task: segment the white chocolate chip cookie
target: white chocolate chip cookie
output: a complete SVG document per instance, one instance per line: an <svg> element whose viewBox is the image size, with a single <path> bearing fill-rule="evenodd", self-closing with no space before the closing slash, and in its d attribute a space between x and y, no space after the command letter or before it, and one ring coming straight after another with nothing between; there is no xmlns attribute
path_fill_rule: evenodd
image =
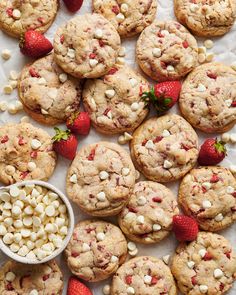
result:
<svg viewBox="0 0 236 295"><path fill-rule="evenodd" d="M65 251L67 259L68 266L72 272L74 274L80 278L87 281L94 282L103 280L109 277L114 273L115 273L119 266L124 263L127 255L127 243L125 238L120 229L116 226L108 222L92 220L86 220L78 223L74 230L73 235Z"/></svg>
<svg viewBox="0 0 236 295"><path fill-rule="evenodd" d="M53 150L53 147L51 139L48 133L27 123L22 123L18 124L8 124L0 127L0 180L5 184L11 184L19 181L35 179L40 180L46 180L50 178L56 166L56 154ZM30 163L34 163L35 165L30 165Z"/></svg>
<svg viewBox="0 0 236 295"><path fill-rule="evenodd" d="M218 63L207 63L209 64L202 65L193 70L188 76L184 82L181 89L179 104L181 112L185 119L193 126L207 133L224 132L230 130L234 125L236 121L236 72L228 66Z"/></svg>
<svg viewBox="0 0 236 295"><path fill-rule="evenodd" d="M27 294L50 295L54 294L57 295L61 295L63 290L63 278L62 273L59 267L55 261L51 261L44 264L37 265L33 265L23 264L12 261L8 261L3 265L1 266L0 275L0 294L4 295Z"/></svg>
<svg viewBox="0 0 236 295"><path fill-rule="evenodd" d="M86 81L83 91L83 100L85 108L90 115L93 125L97 131L107 134L113 134L133 131L140 125L148 113L148 109L145 104L145 103L141 98L143 92L148 91L149 87L148 82L140 75L132 70L129 66L125 65L126 66L116 66L105 76L99 79L89 80Z"/></svg>
<svg viewBox="0 0 236 295"><path fill-rule="evenodd" d="M112 23L117 30L121 37L125 38L127 37L131 37L140 33L146 27L151 24L155 17L157 8L157 0L141 0L143 1L135 0L130 1L116 0L92 0L94 12L101 14Z"/></svg>
<svg viewBox="0 0 236 295"><path fill-rule="evenodd" d="M131 194L135 181L135 170L132 162L127 152L118 145L110 142L101 142L89 145L81 149L72 163L67 175L67 193L70 199L76 203L82 210L91 215L96 216L109 216L118 214L127 202Z"/></svg>
<svg viewBox="0 0 236 295"><path fill-rule="evenodd" d="M172 228L172 222L173 216L179 214L176 198L170 190L163 185L152 181L142 181L135 184L133 192L129 201L122 211L119 216L119 224L122 230L127 236L131 240L146 244L157 243L166 237L170 232Z"/></svg>
<svg viewBox="0 0 236 295"><path fill-rule="evenodd" d="M120 37L111 23L107 21L104 17L98 14L86 14L84 15L80 15L68 21L66 24L59 27L54 38L54 57L57 64L67 73L79 78L96 78L100 77L108 72L116 62L116 61L120 47Z"/></svg>
<svg viewBox="0 0 236 295"><path fill-rule="evenodd" d="M170 271L169 267L164 264L160 259L154 257L148 256L142 256L130 260L121 266L116 273L113 278L111 289L111 295L122 295L126 294L145 295L153 294L170 295L177 295L177 290L174 279Z"/></svg>
<svg viewBox="0 0 236 295"><path fill-rule="evenodd" d="M174 6L175 14L180 23L188 27L195 35L207 37L208 36L218 36L222 35L226 33L230 30L234 23L236 16L236 4L234 0L199 0L195 1L187 0L174 0Z"/></svg>
<svg viewBox="0 0 236 295"><path fill-rule="evenodd" d="M52 24L56 16L59 5L59 0L27 0L23 1L19 0L0 0L0 28L5 32L13 37L20 38L23 33L30 29L40 31L38 32L44 33Z"/></svg>
<svg viewBox="0 0 236 295"><path fill-rule="evenodd" d="M171 269L174 276L177 281L177 285L182 293L188 295L201 295L199 294L218 295L224 294L231 288L236 276L236 256L232 249L232 247L228 241L222 236L207 232L200 232L197 237L197 240L187 244L183 243L178 247L172 261Z"/></svg>
<svg viewBox="0 0 236 295"><path fill-rule="evenodd" d="M140 36L137 42L136 54L139 65L146 74L153 79L158 81L175 80L179 80L187 74L197 65L198 53L197 43L195 39L184 26L175 21L156 21L144 30Z"/></svg>
<svg viewBox="0 0 236 295"><path fill-rule="evenodd" d="M195 218L202 229L208 231L217 231L226 228L236 220L236 181L234 177L228 169L221 167L204 167L191 170L189 174L185 176L181 183L179 191L179 196L178 200L185 213Z"/></svg>
<svg viewBox="0 0 236 295"><path fill-rule="evenodd" d="M64 122L70 115L79 109L80 98L81 94L81 87L80 82L68 75L59 68L53 59L53 55L52 54L35 61L33 64L25 66L22 71L20 79L18 83L19 95L25 110L32 118L41 123L48 125L53 125Z"/></svg>
<svg viewBox="0 0 236 295"><path fill-rule="evenodd" d="M188 122L178 115L170 114L158 118L154 117L148 120L144 123L134 132L132 141L131 142L131 155L135 165L139 171L143 173L148 179L159 182L165 182L174 181L184 176L187 172L193 168L196 163L198 155L198 138L196 133Z"/></svg>

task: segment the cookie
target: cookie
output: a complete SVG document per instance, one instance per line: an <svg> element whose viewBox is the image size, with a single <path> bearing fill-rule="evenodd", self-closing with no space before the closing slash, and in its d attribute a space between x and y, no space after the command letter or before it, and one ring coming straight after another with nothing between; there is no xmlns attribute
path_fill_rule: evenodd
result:
<svg viewBox="0 0 236 295"><path fill-rule="evenodd" d="M160 294L177 295L177 291L173 277L168 266L167 266L159 259L154 257L148 256L142 256L130 260L121 266L116 273L113 278L111 289L111 295L117 295L130 294L141 295Z"/></svg>
<svg viewBox="0 0 236 295"><path fill-rule="evenodd" d="M49 134L43 130L35 127L27 123L22 123L18 124L8 124L0 127L0 181L7 185L12 184L19 181L36 179L39 180L48 180L54 171L56 164L56 154L53 150L53 146L51 138Z"/></svg>
<svg viewBox="0 0 236 295"><path fill-rule="evenodd" d="M111 23L107 21L104 17L98 14L86 14L84 15L80 15L70 20L64 25L61 26L57 31L54 38L54 58L58 65L66 72L78 78L98 78L107 73L115 63L117 58L121 43L119 35Z"/></svg>
<svg viewBox="0 0 236 295"><path fill-rule="evenodd" d="M224 132L230 130L234 125L236 121L236 94L235 90L236 84L236 72L228 66L218 63L209 63L200 66L191 72L184 82L182 86L179 103L180 110L185 119L194 127L208 133Z"/></svg>
<svg viewBox="0 0 236 295"><path fill-rule="evenodd" d="M198 59L198 46L194 37L190 34L186 28L177 22L173 21L156 21L144 30L137 41L136 53L137 61L142 70L150 77L156 81L177 80L181 79L193 69L197 65Z"/></svg>
<svg viewBox="0 0 236 295"><path fill-rule="evenodd" d="M236 254L232 251L232 247L228 241L223 236L207 232L199 232L197 240L187 244L183 243L178 247L172 261L171 269L181 293L188 295L199 295L203 294L214 295L219 295L224 294L231 288L236 276Z"/></svg>
<svg viewBox="0 0 236 295"><path fill-rule="evenodd" d="M179 22L190 29L195 35L200 36L207 37L220 36L226 33L230 30L234 23L236 16L236 4L234 0L220 1L222 0L208 1L199 0L201 1L178 0L174 0L174 8L175 14Z"/></svg>
<svg viewBox="0 0 236 295"><path fill-rule="evenodd" d="M20 79L18 83L19 96L26 112L35 120L46 125L53 125L61 123L67 120L70 115L79 109L79 106L81 94L81 87L80 82L69 76L62 71L53 60L53 55L49 55L34 62L33 64L25 66L22 71Z"/></svg>
<svg viewBox="0 0 236 295"><path fill-rule="evenodd" d="M125 238L120 229L116 226L108 222L92 220L80 221L75 228L71 239L65 251L68 266L72 273L82 279L87 281L94 282L104 280L111 276L118 269L119 265L124 264L127 254L127 243Z"/></svg>
<svg viewBox="0 0 236 295"><path fill-rule="evenodd" d="M9 0L2 0L0 3L0 29L6 33L16 38L20 38L22 34L28 30L36 30L42 33L46 32L52 24L57 14L57 11L59 7L59 0L28 0L24 1L16 0L15 1Z"/></svg>
<svg viewBox="0 0 236 295"><path fill-rule="evenodd" d="M172 228L172 222L173 216L179 214L176 198L170 190L163 185L152 181L142 181L135 184L130 200L119 215L119 223L120 227L127 237L131 240L145 244L150 244L159 242L169 234Z"/></svg>
<svg viewBox="0 0 236 295"><path fill-rule="evenodd" d="M154 117L148 120L144 123L134 132L130 147L133 161L137 169L145 175L148 179L159 182L167 182L174 181L184 176L187 172L193 168L196 163L198 156L198 138L196 133L188 122L178 115L170 114L158 118Z"/></svg>
<svg viewBox="0 0 236 295"><path fill-rule="evenodd" d="M226 228L236 220L236 181L233 175L228 169L221 167L201 167L196 169L191 170L189 174L185 176L181 183L179 190L179 197L178 199L179 203L187 215L193 216L195 218L202 229L208 231L217 231Z"/></svg>
<svg viewBox="0 0 236 295"><path fill-rule="evenodd" d="M99 79L91 79L86 81L83 91L83 100L85 108L89 114L93 125L97 131L107 134L114 134L126 132L131 132L137 128L148 114L148 109L141 98L143 91L149 91L149 84L142 76L132 70L129 66L125 65L126 66L118 66L114 67L111 73Z"/></svg>
<svg viewBox="0 0 236 295"><path fill-rule="evenodd" d="M100 143L91 144L79 150L76 157L72 163L68 171L66 184L67 186L67 193L70 199L76 203L80 208L88 214L95 216L109 216L118 214L127 202L130 196L135 183L135 170L132 162L127 152L118 145L110 142L98 142Z"/></svg>
<svg viewBox="0 0 236 295"><path fill-rule="evenodd" d="M63 290L63 278L62 273L59 267L55 261L51 261L44 264L32 265L18 263L11 260L2 265L0 271L0 294L5 295L25 294L34 295L36 294L41 295L61 295Z"/></svg>
<svg viewBox="0 0 236 295"><path fill-rule="evenodd" d="M127 1L105 0L92 0L93 11L102 15L112 23L117 30L121 37L125 38L134 36L142 32L144 28L151 24L155 18L156 13L157 9L157 0L145 0L141 1L137 0Z"/></svg>

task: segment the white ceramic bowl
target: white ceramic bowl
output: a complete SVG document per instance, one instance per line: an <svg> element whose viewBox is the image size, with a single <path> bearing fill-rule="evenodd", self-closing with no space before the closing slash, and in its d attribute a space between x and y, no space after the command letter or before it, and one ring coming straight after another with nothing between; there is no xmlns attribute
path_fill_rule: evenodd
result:
<svg viewBox="0 0 236 295"><path fill-rule="evenodd" d="M72 235L74 228L74 215L72 207L67 197L59 190L54 186L53 185L43 181L33 180L31 181L26 181L20 182L13 184L14 186L21 187L27 185L33 184L44 187L56 193L61 199L66 206L67 208L68 220L69 218L68 232L64 240L63 241L62 247L57 249L50 255L41 260L29 260L28 258L24 257L21 256L11 251L9 247L2 240L2 238L0 238L0 249L10 258L21 263L28 264L39 264L44 263L53 259L59 255L66 247ZM10 186L0 188L0 191L6 191L4 190L11 188L11 184Z"/></svg>

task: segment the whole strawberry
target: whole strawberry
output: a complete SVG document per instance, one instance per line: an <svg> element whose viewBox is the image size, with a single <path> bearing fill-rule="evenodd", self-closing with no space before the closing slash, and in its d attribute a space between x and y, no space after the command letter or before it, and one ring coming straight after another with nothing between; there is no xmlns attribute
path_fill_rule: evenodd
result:
<svg viewBox="0 0 236 295"><path fill-rule="evenodd" d="M76 278L75 277L71 277L69 280L68 284L67 295L93 295L89 288L82 283Z"/></svg>
<svg viewBox="0 0 236 295"><path fill-rule="evenodd" d="M70 160L72 160L75 158L76 154L77 147L78 145L78 141L74 134L72 134L70 130L63 131L56 127L53 129L56 131L56 135L53 138L53 147L56 152L62 156Z"/></svg>
<svg viewBox="0 0 236 295"><path fill-rule="evenodd" d="M74 12L78 11L81 7L83 3L83 0L63 0L67 8L70 12Z"/></svg>
<svg viewBox="0 0 236 295"><path fill-rule="evenodd" d="M80 135L86 135L89 133L91 124L90 119L90 118L87 112L77 112L73 114L72 114L70 118L68 119L66 124L69 129L74 133Z"/></svg>
<svg viewBox="0 0 236 295"><path fill-rule="evenodd" d="M180 81L167 81L155 85L149 92L144 92L142 96L143 100L147 102L151 102L156 109L158 114L159 115L160 115L166 112L178 101L181 89L182 86Z"/></svg>
<svg viewBox="0 0 236 295"><path fill-rule="evenodd" d="M227 150L226 151L225 143L216 139L212 138L209 138L202 144L199 155L198 159L198 163L201 165L206 166L211 165L215 165L219 163L225 158Z"/></svg>
<svg viewBox="0 0 236 295"><path fill-rule="evenodd" d="M40 32L32 30L28 30L30 31L25 32L24 36L21 37L19 46L22 53L23 54L30 57L34 58L38 58L43 56L49 53L53 48L53 47L50 41L43 35Z"/></svg>
<svg viewBox="0 0 236 295"><path fill-rule="evenodd" d="M173 218L173 230L178 241L191 241L195 240L198 234L198 230L199 231L197 222L192 218L184 215L175 215Z"/></svg>

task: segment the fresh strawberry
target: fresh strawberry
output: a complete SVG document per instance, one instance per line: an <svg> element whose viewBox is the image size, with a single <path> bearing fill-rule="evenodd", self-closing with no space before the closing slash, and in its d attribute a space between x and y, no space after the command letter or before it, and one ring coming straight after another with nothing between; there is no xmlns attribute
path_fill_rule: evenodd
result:
<svg viewBox="0 0 236 295"><path fill-rule="evenodd" d="M93 295L93 294L88 287L81 282L76 278L75 277L71 277L69 280L68 284L67 295Z"/></svg>
<svg viewBox="0 0 236 295"><path fill-rule="evenodd" d="M145 102L149 102L150 101L156 109L158 113L158 114L162 114L169 110L178 100L181 89L182 86L180 81L167 81L155 85L149 92L144 92L142 96Z"/></svg>
<svg viewBox="0 0 236 295"><path fill-rule="evenodd" d="M198 232L198 225L196 221L192 218L184 215L175 215L173 218L173 230L178 241L192 241L196 239Z"/></svg>
<svg viewBox="0 0 236 295"><path fill-rule="evenodd" d="M227 150L226 151L225 143L216 139L212 138L209 138L202 144L199 155L198 159L198 163L201 165L206 166L211 165L215 165L219 163L225 158Z"/></svg>
<svg viewBox="0 0 236 295"><path fill-rule="evenodd" d="M50 41L43 35L39 32L32 30L28 30L30 31L25 32L24 36L21 37L19 46L22 53L23 54L30 57L34 58L38 58L47 54L53 49L53 47Z"/></svg>
<svg viewBox="0 0 236 295"><path fill-rule="evenodd" d="M81 7L83 3L83 0L63 0L67 8L70 12L74 12L78 11Z"/></svg>
<svg viewBox="0 0 236 295"><path fill-rule="evenodd" d="M66 124L67 126L73 133L81 135L86 135L89 133L91 124L90 119L90 118L87 112L77 112L73 114L72 114L70 118L68 119Z"/></svg>
<svg viewBox="0 0 236 295"><path fill-rule="evenodd" d="M56 152L64 157L68 159L73 160L76 154L77 147L78 145L78 141L74 134L72 134L70 130L63 131L56 127L53 129L56 131L56 135L53 138L53 147Z"/></svg>

